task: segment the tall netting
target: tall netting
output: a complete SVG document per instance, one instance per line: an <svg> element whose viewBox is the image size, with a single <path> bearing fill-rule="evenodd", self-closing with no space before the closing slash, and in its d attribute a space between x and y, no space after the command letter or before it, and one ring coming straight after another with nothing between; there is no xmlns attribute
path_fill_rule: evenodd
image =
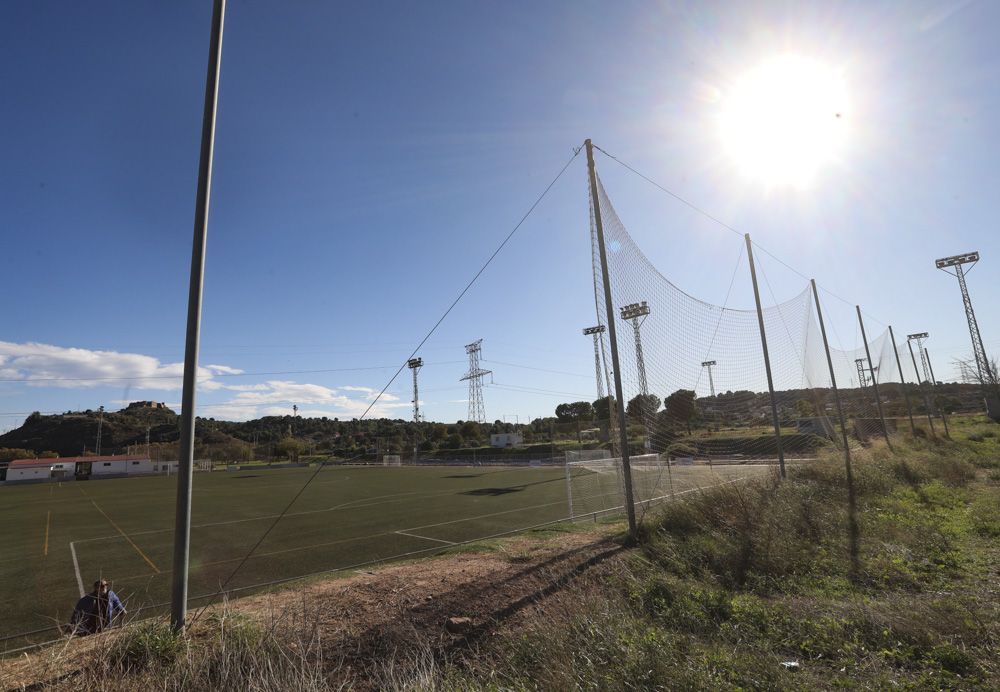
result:
<svg viewBox="0 0 1000 692"><path fill-rule="evenodd" d="M768 468L783 460L786 464L807 463L817 457L822 447L843 445L830 370L836 376L850 444L861 444L915 424L929 408L916 385L905 382L889 327L852 349L831 347L828 361L811 286L785 301L777 301L759 259L756 264L763 313L707 303L686 293L658 271L630 236L598 178L597 193L607 259L607 287L611 294L612 314L608 314L595 215L592 200L591 235L597 325L606 327L599 340L604 380L614 392L609 324L615 323L630 457L637 460L633 465L635 501L641 506L708 484L746 476L731 473L733 468ZM574 515L609 509L618 499L613 486L622 484L622 444L613 402L608 402L607 458L567 463L567 483ZM760 330L762 318L774 393L772 402ZM750 271L745 253L733 271ZM720 273L720 281L734 285L727 274ZM775 429L776 421L780 432L780 454ZM697 473L707 465L711 474Z"/></svg>
<svg viewBox="0 0 1000 692"><path fill-rule="evenodd" d="M661 274L636 245L616 212L602 184L598 181L598 203L602 218L614 315L607 315L595 222L591 223L596 311L599 326L615 319L622 383L629 429L630 455L657 455L656 470L646 473L647 462L639 471L642 482L636 484L636 500L642 502L688 489L689 483L679 484L686 467L776 463L777 451L766 372L756 310L734 309L705 302L689 295ZM815 336L811 293L807 287L795 297L762 309L786 459L813 459L817 448L833 437L817 387L826 385L829 375L812 361L811 341ZM609 331L601 334L601 350L607 382L613 383ZM608 439L615 458L620 456L618 432L612 424ZM741 257L741 268L747 272L745 257Z"/></svg>

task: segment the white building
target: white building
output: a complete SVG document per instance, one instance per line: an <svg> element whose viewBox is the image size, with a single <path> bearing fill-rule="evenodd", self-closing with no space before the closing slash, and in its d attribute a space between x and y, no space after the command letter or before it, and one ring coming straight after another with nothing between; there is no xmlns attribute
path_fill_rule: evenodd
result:
<svg viewBox="0 0 1000 692"><path fill-rule="evenodd" d="M492 447L496 448L519 447L523 446L523 436L519 433L500 433L498 434L491 434L490 441Z"/></svg>
<svg viewBox="0 0 1000 692"><path fill-rule="evenodd" d="M105 478L176 473L178 461L155 461L143 456L115 455L105 456L72 457L41 459L23 459L10 462L6 475L6 482L44 481L55 480L70 480L88 478L100 479Z"/></svg>

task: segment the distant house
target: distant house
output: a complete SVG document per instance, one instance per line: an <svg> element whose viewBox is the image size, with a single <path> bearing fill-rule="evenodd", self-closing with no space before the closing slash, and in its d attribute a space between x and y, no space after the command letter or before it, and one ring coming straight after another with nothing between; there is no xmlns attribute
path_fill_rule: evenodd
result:
<svg viewBox="0 0 1000 692"><path fill-rule="evenodd" d="M7 469L5 481L9 483L59 480L94 479L176 473L178 461L154 461L145 456L129 455L112 455L105 456L67 457L43 459L23 459L11 461Z"/></svg>
<svg viewBox="0 0 1000 692"><path fill-rule="evenodd" d="M495 448L502 448L519 447L523 446L523 435L519 433L501 433L497 434L491 434L490 439L491 446Z"/></svg>

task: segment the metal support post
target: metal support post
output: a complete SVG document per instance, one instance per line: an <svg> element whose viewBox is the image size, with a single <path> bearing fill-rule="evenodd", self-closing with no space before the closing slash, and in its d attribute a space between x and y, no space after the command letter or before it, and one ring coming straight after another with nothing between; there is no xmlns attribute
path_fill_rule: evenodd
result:
<svg viewBox="0 0 1000 692"><path fill-rule="evenodd" d="M882 426L885 439L888 447L893 450L885 420L878 386L877 378L872 360L861 313L860 306L856 305L856 310L861 332L862 339L864 343L869 370L872 376L872 381L875 397L877 410Z"/></svg>
<svg viewBox="0 0 1000 692"><path fill-rule="evenodd" d="M634 538L637 529L629 455L627 424L614 316L614 308L610 284L604 235L593 152L592 140L586 139L585 144L587 156L591 195L595 226L598 242L607 319L607 327L611 353L620 441L622 465L625 489L625 504L630 533Z"/></svg>
<svg viewBox="0 0 1000 692"><path fill-rule="evenodd" d="M933 367L930 359L929 352L925 347L922 352L929 369L931 377L931 384L932 394L937 388L937 382L933 372ZM945 436L950 439L950 434L946 414L943 408L939 406L935 400L934 406L942 420L945 431Z"/></svg>
<svg viewBox="0 0 1000 692"><path fill-rule="evenodd" d="M848 495L848 515L851 559L852 581L856 579L859 573L860 550L859 545L859 528L856 515L856 500L852 469L852 465L845 419L836 381L834 368L828 344L825 326L815 281L813 278L810 282L812 288L826 356L839 420L841 427L845 458L845 467Z"/></svg>
<svg viewBox="0 0 1000 692"><path fill-rule="evenodd" d="M906 388L906 384L900 360L892 326L890 324L889 331L900 378L900 385L903 393L911 428L911 432L915 437L916 431L910 400Z"/></svg>
<svg viewBox="0 0 1000 692"><path fill-rule="evenodd" d="M774 389L765 329L752 249L750 234L745 234L745 238L758 319L761 342L768 385L779 465L780 478L786 478L785 464L780 431L780 426Z"/></svg>
<svg viewBox="0 0 1000 692"><path fill-rule="evenodd" d="M225 0L214 0L213 7L208 69L206 81L191 265L183 380L179 456L172 581L171 624L175 631L183 631L186 623L191 513L191 494L195 433L195 411L197 368L200 339L200 330L206 242L207 238L215 129L225 7Z"/></svg>

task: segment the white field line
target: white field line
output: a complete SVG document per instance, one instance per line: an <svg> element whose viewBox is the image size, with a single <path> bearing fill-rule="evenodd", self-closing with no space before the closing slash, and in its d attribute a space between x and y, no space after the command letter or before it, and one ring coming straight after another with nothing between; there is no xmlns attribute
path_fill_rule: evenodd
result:
<svg viewBox="0 0 1000 692"><path fill-rule="evenodd" d="M77 584L78 584L79 592L81 599L85 594L85 593L80 570L78 563L77 556L75 551L74 542L70 542L70 546Z"/></svg>
<svg viewBox="0 0 1000 692"><path fill-rule="evenodd" d="M456 545L456 543L454 542L436 538L428 537L406 532L406 531L399 530L394 532L396 534L415 538L427 541L432 541L441 543L449 545Z"/></svg>

